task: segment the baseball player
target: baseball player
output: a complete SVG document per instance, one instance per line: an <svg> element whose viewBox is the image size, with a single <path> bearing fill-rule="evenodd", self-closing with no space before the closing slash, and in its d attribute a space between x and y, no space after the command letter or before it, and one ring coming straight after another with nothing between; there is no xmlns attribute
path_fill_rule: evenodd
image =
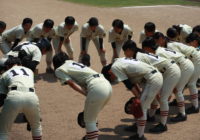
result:
<svg viewBox="0 0 200 140"><path fill-rule="evenodd" d="M175 28L178 33L178 40L183 43L186 43L185 40L187 36L191 33L192 33L192 27L186 24L180 24L176 25L171 26L174 28L174 30Z"/></svg>
<svg viewBox="0 0 200 140"><path fill-rule="evenodd" d="M119 19L115 19L112 24L112 27L109 32L109 42L110 42L113 49L113 54L112 61L113 63L114 59L119 57L120 56L120 52L122 47L124 43L125 42L129 39L130 41L131 37L132 39L133 33L132 29L121 20Z"/></svg>
<svg viewBox="0 0 200 140"><path fill-rule="evenodd" d="M17 58L12 57L8 59L5 63L5 65L8 70L4 72L0 79L1 84L0 87L0 91L5 94L7 94L7 96L4 100L4 102L2 110L0 114L0 139L3 140L8 140L8 136L10 131L11 131L12 124L19 112L20 113L24 113L30 124L32 131L32 139L35 140L41 140L42 138L42 129L40 121L40 117L39 100L36 94L35 93L33 76L33 72L29 69L20 65L20 60Z"/></svg>
<svg viewBox="0 0 200 140"><path fill-rule="evenodd" d="M31 18L24 18L22 24L12 28L6 31L2 34L2 43L0 47L3 54L6 54L7 53L14 47L23 39L28 36L30 28L31 28L33 22Z"/></svg>
<svg viewBox="0 0 200 140"><path fill-rule="evenodd" d="M6 23L4 21L0 21L0 48L3 53L4 51L4 49L3 51L1 47L2 45L2 33L5 31L6 27Z"/></svg>
<svg viewBox="0 0 200 140"><path fill-rule="evenodd" d="M21 61L23 66L24 66L31 69L34 73L35 71L37 66L40 62L42 55L51 50L51 46L50 42L46 39L42 39L37 42L38 43L32 42L24 42L19 45L15 47L9 52L5 55L9 56L16 57L20 58Z"/></svg>
<svg viewBox="0 0 200 140"><path fill-rule="evenodd" d="M146 24L145 22L144 28L145 29L141 31L140 36L139 43L142 43L146 37L152 37L156 31L157 32L159 31L157 30L156 29L156 25L152 22L147 22Z"/></svg>
<svg viewBox="0 0 200 140"><path fill-rule="evenodd" d="M167 45L167 48L177 51L183 54L189 58L193 63L194 67L194 71L191 78L190 79L187 85L187 86L189 89L191 97L192 106L186 110L186 113L189 114L193 113L197 113L199 112L198 95L198 91L196 85L198 78L200 75L200 50L195 48L196 47L189 46L179 42L174 41L175 38L177 38L177 32L173 28L169 28L167 31L167 36L169 37L170 41Z"/></svg>
<svg viewBox="0 0 200 140"><path fill-rule="evenodd" d="M160 103L160 107L161 113L160 111L161 117L161 122L153 128L148 131L153 132L159 133L162 132L167 131L167 127L166 124L169 110L168 99L172 93L173 90L177 84L180 78L181 74L179 67L175 62L175 61L161 57L157 55L155 55L155 52L158 46L156 44L153 38L151 37L147 37L142 43L142 49L146 51L148 53L143 53L139 52L137 53L136 58L138 60L146 63L151 65L155 67L162 73L163 77L163 85L161 90L159 99L154 99L154 102L152 103L152 107L154 107L158 105L158 103ZM150 109L149 114L150 117L154 116L155 114L156 109L152 108L154 109Z"/></svg>
<svg viewBox="0 0 200 140"><path fill-rule="evenodd" d="M100 23L99 25L98 19L95 17L91 17L88 22L83 25L82 28L80 36L81 50L79 57L79 63L80 61L82 56L88 52L88 46L91 39L95 45L97 50L100 57L101 63L103 66L107 64L107 62L105 54L105 49L103 43L103 39L106 35L104 28Z"/></svg>
<svg viewBox="0 0 200 140"><path fill-rule="evenodd" d="M53 42L54 49L56 54L61 51L61 48L63 44L64 44L64 45L66 49L70 59L71 59L75 58L73 56L73 51L72 44L70 38L71 35L76 31L78 31L78 24L75 20L74 17L70 16L69 16L67 17L66 17L64 22L63 22L58 26L55 28L56 35L54 39L53 37L52 43Z"/></svg>
<svg viewBox="0 0 200 140"><path fill-rule="evenodd" d="M62 84L66 84L73 88L76 91L86 96L86 98L84 110L84 119L86 127L86 136L82 139L85 140L98 140L98 129L96 125L97 119L97 117L99 113L107 103L111 97L112 89L112 88L109 82L105 79L103 75L99 74L95 71L88 67L80 63L74 62L76 61L69 60L68 56L64 53L63 52L56 54L53 58L53 64L55 69L55 73L58 78L60 79Z"/></svg>
<svg viewBox="0 0 200 140"><path fill-rule="evenodd" d="M49 40L50 42L55 36L55 31L53 27L54 25L54 21L50 19L46 19L44 22L37 25L31 29L30 34L28 40L29 41L34 42L38 42L40 39L45 38ZM54 72L52 68L51 67L52 61L52 57L53 53L52 48L51 49L46 55L46 62L47 66L46 71L48 73L52 73Z"/></svg>
<svg viewBox="0 0 200 140"><path fill-rule="evenodd" d="M171 118L170 120L173 122L178 122L187 120L187 116L185 112L185 106L183 92L184 88L190 79L194 71L194 66L192 62L188 59L183 54L167 48L164 47L166 47L168 43L165 36L162 33L158 32L153 35L156 42L159 46L156 50L156 54L160 56L165 58L174 60L178 65L180 68L181 72L181 76L177 85L176 86L174 91L175 95L178 105L179 112L177 116Z"/></svg>
<svg viewBox="0 0 200 140"><path fill-rule="evenodd" d="M155 97L158 93L162 86L163 80L161 73L155 68L154 67L140 61L136 60L132 58L124 57L126 58L119 58L115 59L114 63L103 68L102 72L107 79L112 82L123 82L125 85L135 96L136 97L141 100L141 103L143 112L143 116L137 119L137 131L136 135L129 137L130 140L147 140L144 136L144 131L146 123L147 114L147 110L150 106ZM128 45L123 47L125 55L126 56L133 56L134 51L131 50L135 47L130 47L130 49ZM136 84L140 84L142 81L146 81L142 84L144 84L142 92L139 91ZM132 44L136 44L135 43L131 41L131 42L131 46L133 46Z"/></svg>

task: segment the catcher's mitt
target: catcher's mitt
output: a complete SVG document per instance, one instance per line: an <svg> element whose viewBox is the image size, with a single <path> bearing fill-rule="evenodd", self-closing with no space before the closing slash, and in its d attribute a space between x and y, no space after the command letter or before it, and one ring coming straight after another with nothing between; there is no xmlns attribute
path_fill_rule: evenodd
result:
<svg viewBox="0 0 200 140"><path fill-rule="evenodd" d="M141 102L138 98L134 97L130 98L126 103L124 108L125 112L125 113L134 115L135 118L139 118L143 116L143 112L141 106Z"/></svg>
<svg viewBox="0 0 200 140"><path fill-rule="evenodd" d="M77 120L78 125L82 128L85 128L84 116L84 112L80 112L78 115Z"/></svg>

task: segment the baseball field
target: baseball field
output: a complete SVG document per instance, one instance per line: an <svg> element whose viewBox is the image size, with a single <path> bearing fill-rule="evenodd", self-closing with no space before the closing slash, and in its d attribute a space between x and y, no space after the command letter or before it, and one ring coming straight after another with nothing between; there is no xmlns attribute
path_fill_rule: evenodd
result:
<svg viewBox="0 0 200 140"><path fill-rule="evenodd" d="M165 33L167 28L174 24L187 24L193 27L194 26L200 23L200 8L195 6L185 6L185 4L194 5L200 5L199 3L193 2L184 2L180 0L174 0L166 4L177 4L175 5L163 5L162 0L149 0L149 3L142 3L146 0L137 0L139 7L129 7L136 4L134 4L133 0L127 0L127 4L124 0L107 0L108 4L105 8L101 0L94 0L102 7L92 6L58 0L1 0L0 9L0 20L7 22L7 29L9 29L20 24L25 16L33 19L33 26L44 21L47 17L53 19L56 25L57 25L64 21L64 18L69 15L74 16L80 27L92 16L98 17L100 24L102 24L107 32L111 27L112 21L117 18L121 19L132 28L134 33L133 38L137 43L139 39L139 34L146 22L151 21L155 23L159 31ZM39 75L37 75L35 84L37 96L39 96L41 109L43 133L43 140L80 140L85 134L85 130L79 127L76 122L77 114L83 110L84 106L85 97L77 93L67 86L62 86L56 78L51 74L46 74L45 71L46 65L44 56L39 65ZM100 134L99 140L122 140L127 137L133 135L133 133L124 132L124 127L131 125L133 121L133 117L124 113L124 103L133 95L121 84L113 86L113 95L110 101L100 114L98 119ZM188 115L188 119L187 121L174 124L168 121L168 131L161 134L150 134L147 129L152 127L153 123L148 123L145 134L148 140L200 140L200 114L196 114L192 115ZM31 133L26 130L26 124L14 124L10 136L10 140L27 140L31 139ZM91 55L91 67L100 73L101 67L99 58L94 44L91 41L89 48L89 52ZM79 31L74 33L71 38L75 54L75 60L78 60L78 56L80 51L80 28ZM108 42L107 36L104 42L108 60L111 61L112 51L111 45ZM184 93L186 96L186 107L188 107L190 102L189 100L188 89ZM175 107L170 110L170 116L174 116L177 111ZM149 6L145 7L140 5L154 5L157 4L160 6ZM184 6L178 6L179 2L183 2ZM86 0L89 4L94 5L91 1ZM114 5L110 5L113 1L117 1ZM66 0L69 1L80 2L77 0ZM124 56L122 52L120 56Z"/></svg>

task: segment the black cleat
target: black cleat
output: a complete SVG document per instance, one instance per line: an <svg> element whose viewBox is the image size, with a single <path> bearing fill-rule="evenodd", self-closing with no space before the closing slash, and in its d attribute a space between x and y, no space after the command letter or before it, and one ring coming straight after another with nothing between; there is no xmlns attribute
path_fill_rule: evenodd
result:
<svg viewBox="0 0 200 140"><path fill-rule="evenodd" d="M137 132L137 124L135 122L133 125L125 127L124 130L130 132Z"/></svg>
<svg viewBox="0 0 200 140"><path fill-rule="evenodd" d="M155 116L149 117L151 116L147 115L147 122L155 122Z"/></svg>
<svg viewBox="0 0 200 140"><path fill-rule="evenodd" d="M192 107L186 109L186 114L190 114L199 113L199 107L197 108L193 107L195 106L190 106Z"/></svg>
<svg viewBox="0 0 200 140"><path fill-rule="evenodd" d="M144 134L142 137L138 137L140 136L137 134L134 135L129 137L127 140L147 140L145 136L144 138Z"/></svg>
<svg viewBox="0 0 200 140"><path fill-rule="evenodd" d="M167 131L167 125L162 125L164 124L160 123L158 124L154 127L150 129L149 128L149 132L154 133L161 133Z"/></svg>
<svg viewBox="0 0 200 140"><path fill-rule="evenodd" d="M177 102L175 98L173 101L169 103L169 106L177 106Z"/></svg>
<svg viewBox="0 0 200 140"><path fill-rule="evenodd" d="M170 120L172 121L170 122L177 122L186 121L187 119L187 115L182 115L180 112L176 117L172 117Z"/></svg>
<svg viewBox="0 0 200 140"><path fill-rule="evenodd" d="M54 73L54 70L50 67L51 68L46 68L46 73L50 73L48 74Z"/></svg>

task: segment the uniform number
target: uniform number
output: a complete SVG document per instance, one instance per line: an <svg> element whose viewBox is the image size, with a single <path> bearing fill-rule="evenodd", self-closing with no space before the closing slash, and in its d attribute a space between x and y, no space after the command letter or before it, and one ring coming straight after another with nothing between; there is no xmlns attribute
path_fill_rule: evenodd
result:
<svg viewBox="0 0 200 140"><path fill-rule="evenodd" d="M12 73L12 77L19 75L22 75L29 76L27 72L22 68L21 69L13 70L9 71Z"/></svg>
<svg viewBox="0 0 200 140"><path fill-rule="evenodd" d="M166 51L171 52L175 54L176 54L176 52L172 50L165 48Z"/></svg>
<svg viewBox="0 0 200 140"><path fill-rule="evenodd" d="M158 59L158 56L150 53L147 53L148 55L157 59Z"/></svg>
<svg viewBox="0 0 200 140"><path fill-rule="evenodd" d="M84 68L86 66L80 63L77 63L73 62L72 65L77 66L81 68Z"/></svg>

